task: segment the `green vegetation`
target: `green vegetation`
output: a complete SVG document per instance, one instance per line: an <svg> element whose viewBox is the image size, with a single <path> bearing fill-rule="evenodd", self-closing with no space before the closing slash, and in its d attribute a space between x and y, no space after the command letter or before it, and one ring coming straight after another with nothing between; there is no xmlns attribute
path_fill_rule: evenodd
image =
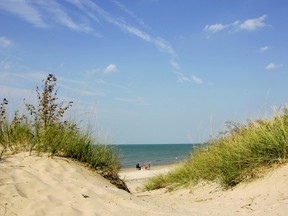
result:
<svg viewBox="0 0 288 216"><path fill-rule="evenodd" d="M91 134L89 129L83 130L79 129L76 124L71 121L62 121L64 113L72 106L72 102L65 104L62 102L58 103L57 91L55 90L57 78L50 73L47 78L43 81L42 92L37 86L36 90L37 96L37 101L36 105L25 103L28 113L27 115L19 115L19 111L16 111L12 120L10 122L7 118L7 110L8 100L4 98L0 106L0 160L3 153L8 152L13 154L22 151L36 152L38 155L42 153L48 153L51 157L56 156L71 158L86 164L91 168L94 169L104 177L108 179L119 188L129 191L125 183L119 178L118 173L120 169L120 159L112 147L101 144L99 140L95 146L96 141Z"/></svg>
<svg viewBox="0 0 288 216"><path fill-rule="evenodd" d="M147 190L151 190L165 187L171 189L178 187L193 186L202 180L207 182L218 182L225 188L234 186L242 181L256 177L268 168L283 163L287 162L288 154L288 108L284 107L283 111L276 113L272 119L268 120L258 120L250 121L245 125L229 123L229 130L220 137L210 142L202 148L197 149L189 158L186 162L166 175L161 175L151 179L145 186Z"/></svg>

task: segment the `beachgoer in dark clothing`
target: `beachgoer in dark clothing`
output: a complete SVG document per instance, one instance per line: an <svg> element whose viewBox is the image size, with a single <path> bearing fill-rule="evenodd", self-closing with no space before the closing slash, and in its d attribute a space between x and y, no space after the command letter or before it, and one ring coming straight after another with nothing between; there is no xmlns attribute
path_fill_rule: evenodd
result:
<svg viewBox="0 0 288 216"><path fill-rule="evenodd" d="M136 164L136 169L141 170L141 167L139 163Z"/></svg>

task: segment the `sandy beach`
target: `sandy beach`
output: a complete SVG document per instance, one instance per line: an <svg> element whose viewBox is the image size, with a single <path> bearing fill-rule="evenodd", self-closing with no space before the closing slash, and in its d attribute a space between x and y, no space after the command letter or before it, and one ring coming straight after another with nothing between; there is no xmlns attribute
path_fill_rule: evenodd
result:
<svg viewBox="0 0 288 216"><path fill-rule="evenodd" d="M243 183L230 190L223 190L218 184L200 184L192 189L184 189L168 192L162 189L150 192L142 192L141 188L147 179L160 173L169 172L173 166L154 167L150 170L143 170L125 169L120 171L120 176L125 179L128 186L132 192L131 194L118 189L99 175L76 162L67 159L29 156L27 152L11 156L5 156L0 163L0 216L18 216L67 215L72 216L85 215L89 216L94 215L202 215L277 215L283 216L288 214L288 165L284 165L266 174L261 178L249 183Z"/></svg>
<svg viewBox="0 0 288 216"><path fill-rule="evenodd" d="M136 170L136 168L130 168L122 169L119 173L120 177L125 180L126 183L130 191L134 194L143 191L143 186L147 181L150 178L157 175L167 173L176 166L171 164L172 165L163 165L150 167L152 168L148 170L143 169L139 170Z"/></svg>

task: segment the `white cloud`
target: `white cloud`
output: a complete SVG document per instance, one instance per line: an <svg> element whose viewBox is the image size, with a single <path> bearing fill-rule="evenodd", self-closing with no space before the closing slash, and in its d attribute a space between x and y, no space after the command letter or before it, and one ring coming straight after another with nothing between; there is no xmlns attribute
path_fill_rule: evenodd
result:
<svg viewBox="0 0 288 216"><path fill-rule="evenodd" d="M154 38L152 39L152 43L156 45L156 47L160 49L160 50L165 52L169 54L173 57L176 57L177 55L173 48L168 41L167 41L163 39L158 37L159 38Z"/></svg>
<svg viewBox="0 0 288 216"><path fill-rule="evenodd" d="M268 25L264 23L264 22L267 17L267 15L264 15L258 18L250 19L246 20L242 23L240 24L239 28L242 30L255 30L259 28L262 28L267 26Z"/></svg>
<svg viewBox="0 0 288 216"><path fill-rule="evenodd" d="M5 48L11 47L13 45L13 41L5 37L0 37L0 46L4 47Z"/></svg>
<svg viewBox="0 0 288 216"><path fill-rule="evenodd" d="M118 71L118 69L116 65L114 64L110 64L103 70L103 74L108 74L113 73Z"/></svg>
<svg viewBox="0 0 288 216"><path fill-rule="evenodd" d="M176 71L180 71L181 69L181 68L177 61L173 59L170 61L170 62L172 66Z"/></svg>
<svg viewBox="0 0 288 216"><path fill-rule="evenodd" d="M191 75L191 79L194 83L199 84L203 84L203 80L201 78L194 76L196 75Z"/></svg>
<svg viewBox="0 0 288 216"><path fill-rule="evenodd" d="M174 72L178 75L178 79L177 81L181 83L191 83L200 85L204 83L202 79L192 74L193 75L185 75L185 74L181 72L181 68L178 63L175 59L172 59L170 62L175 71Z"/></svg>
<svg viewBox="0 0 288 216"><path fill-rule="evenodd" d="M238 20L237 20L232 23L226 24L218 23L210 25L206 25L203 30L209 33L214 33L225 30L225 29L230 30L244 31L242 30L250 31L257 30L257 29L269 26L264 22L267 17L267 15L264 15L258 18L248 19L242 22Z"/></svg>
<svg viewBox="0 0 288 216"><path fill-rule="evenodd" d="M262 47L259 49L260 50L258 51L262 53L267 51L270 50L270 47L266 46Z"/></svg>
<svg viewBox="0 0 288 216"><path fill-rule="evenodd" d="M122 23L116 22L116 19L115 22L112 22L117 25L121 28L129 33L130 33L146 41L151 42L151 36L144 32L139 29L132 26L127 25Z"/></svg>
<svg viewBox="0 0 288 216"><path fill-rule="evenodd" d="M185 75L181 73L176 73L179 75L178 78L178 82L182 83L189 82L187 83L192 83L200 85L204 83L202 79L194 75L186 76Z"/></svg>
<svg viewBox="0 0 288 216"><path fill-rule="evenodd" d="M281 65L283 64L277 64L271 63L267 65L266 68L268 70L272 70L276 69L283 66Z"/></svg>
<svg viewBox="0 0 288 216"><path fill-rule="evenodd" d="M178 82L182 83L186 82L190 82L190 79L188 77L181 75L183 76L179 76L178 78Z"/></svg>
<svg viewBox="0 0 288 216"><path fill-rule="evenodd" d="M228 25L218 24L215 24L211 25L206 25L204 29L205 31L215 33L219 31L223 30L228 27Z"/></svg>

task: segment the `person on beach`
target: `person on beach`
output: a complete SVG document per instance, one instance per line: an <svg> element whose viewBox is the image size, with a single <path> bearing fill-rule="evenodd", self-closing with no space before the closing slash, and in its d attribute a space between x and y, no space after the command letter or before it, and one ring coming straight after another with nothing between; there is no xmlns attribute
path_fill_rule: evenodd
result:
<svg viewBox="0 0 288 216"><path fill-rule="evenodd" d="M150 163L144 163L144 169L147 170L149 169L150 171Z"/></svg>
<svg viewBox="0 0 288 216"><path fill-rule="evenodd" d="M136 169L141 170L141 167L139 163L136 164Z"/></svg>

